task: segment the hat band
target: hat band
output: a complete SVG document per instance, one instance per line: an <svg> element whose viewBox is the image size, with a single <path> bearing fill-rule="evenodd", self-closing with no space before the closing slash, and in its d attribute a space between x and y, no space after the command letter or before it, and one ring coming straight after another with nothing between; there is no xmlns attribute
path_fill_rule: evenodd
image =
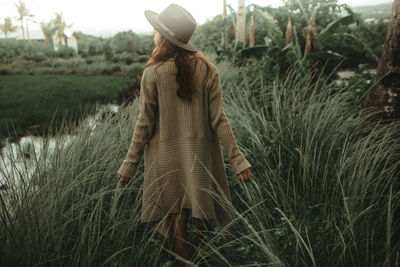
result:
<svg viewBox="0 0 400 267"><path fill-rule="evenodd" d="M170 35L174 37L180 41L184 43L186 43L188 42L184 41L180 38L172 31L162 22L160 21L159 16L156 16L155 20L157 21L157 22L161 27L163 29L169 33Z"/></svg>

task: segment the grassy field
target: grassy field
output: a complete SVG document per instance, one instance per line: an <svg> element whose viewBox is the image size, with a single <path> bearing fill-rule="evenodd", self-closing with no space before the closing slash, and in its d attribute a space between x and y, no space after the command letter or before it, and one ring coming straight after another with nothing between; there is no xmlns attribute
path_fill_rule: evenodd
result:
<svg viewBox="0 0 400 267"><path fill-rule="evenodd" d="M124 77L112 76L91 76L69 75L9 75L7 76L0 76L0 94L1 98L0 107L0 140L10 133L14 136L14 128L18 135L22 134L30 127L40 133L47 133L52 122L52 127L58 127L65 115L78 119L82 117L86 110L90 111L96 102L103 103L108 103L117 97L119 93L127 88L130 80Z"/></svg>
<svg viewBox="0 0 400 267"><path fill-rule="evenodd" d="M355 118L356 111L348 105L351 94L325 82L322 78L316 80L307 75L293 75L284 80L277 80L267 84L260 75L251 76L238 70L221 70L224 95L224 107L242 152L253 166L254 179L245 185L236 178L224 153L233 205L234 222L239 227L235 235L220 232L214 224L206 255L195 255L191 262L208 266L397 266L399 259L400 243L399 224L400 195L399 184L400 123L396 122L389 124L370 124L367 118ZM40 155L32 157L28 166L36 166L32 178L28 179L28 168L15 173L23 182L14 186L11 174L7 173L9 190L0 192L0 266L159 266L173 255L160 236L140 222L143 179L143 160L134 180L126 187L118 185L116 173L129 146L136 120L138 102L134 101L131 105L124 107L115 115L107 114L94 130L84 125L78 127L78 136L69 144L63 136L59 136L54 150L49 151L49 145L45 143ZM195 244L195 232L189 219L189 241Z"/></svg>

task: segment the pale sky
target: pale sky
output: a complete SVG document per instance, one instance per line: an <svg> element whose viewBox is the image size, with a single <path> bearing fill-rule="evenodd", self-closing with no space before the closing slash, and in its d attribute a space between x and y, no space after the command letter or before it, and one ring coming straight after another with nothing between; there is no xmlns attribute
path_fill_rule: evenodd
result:
<svg viewBox="0 0 400 267"><path fill-rule="evenodd" d="M199 24L201 24L222 12L223 0L174 0L170 1L160 0L114 0L110 1L104 0L25 0L26 6L29 11L35 15L34 22L29 22L29 29L32 35L41 32L40 27L37 23L50 21L56 12L62 12L64 18L67 24L73 24L71 30L76 31L81 31L85 33L107 37L124 30L131 30L137 33L152 32L152 27L146 19L143 12L147 9L152 10L159 13L171 3L176 3L182 6L190 12ZM14 24L21 25L14 18L17 14L15 5L19 0L0 0L0 20L3 21L5 17L9 16L13 18ZM339 0L339 3L345 3L352 6L370 5L391 2L390 0ZM259 5L276 7L282 5L281 0L246 0L246 6L253 3ZM229 4L236 10L238 0L227 0L227 4ZM5 36L0 31L0 38ZM10 34L12 37L21 33Z"/></svg>

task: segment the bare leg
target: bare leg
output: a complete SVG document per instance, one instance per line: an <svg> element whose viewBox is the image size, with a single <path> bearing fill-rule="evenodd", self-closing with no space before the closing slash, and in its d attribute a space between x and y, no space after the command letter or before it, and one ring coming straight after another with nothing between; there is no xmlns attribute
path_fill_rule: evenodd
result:
<svg viewBox="0 0 400 267"><path fill-rule="evenodd" d="M188 210L183 208L181 213L171 214L171 223L170 228L171 240L176 254L177 254L183 258L189 260L190 258L189 251L189 247L187 241L187 230L186 228L188 216ZM188 265L183 262L178 260L180 266L187 267Z"/></svg>
<svg viewBox="0 0 400 267"><path fill-rule="evenodd" d="M197 247L197 251L205 248L205 243L208 241L209 237L209 231L211 231L211 221L206 219L197 218L193 218L195 227L198 234L198 238L199 242Z"/></svg>

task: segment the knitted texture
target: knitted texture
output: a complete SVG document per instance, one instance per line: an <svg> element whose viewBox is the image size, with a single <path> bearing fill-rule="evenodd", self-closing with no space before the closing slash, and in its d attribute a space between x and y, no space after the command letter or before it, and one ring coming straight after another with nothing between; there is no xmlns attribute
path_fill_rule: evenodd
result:
<svg viewBox="0 0 400 267"><path fill-rule="evenodd" d="M157 231L166 237L170 237L167 229L170 222L166 215L177 212L182 208L190 208L193 217L212 219L222 228L232 221L231 211L221 204L221 199L230 202L231 198L220 143L223 145L235 174L238 174L251 166L239 149L229 122L223 108L223 94L218 69L212 64L210 79L205 79L206 73L205 63L197 62L194 75L194 92L192 96L192 102L188 102L175 95L179 85L176 81L177 70L173 60L169 60L161 64L157 64L145 68L141 82L139 106L139 113L135 128L126 157L117 173L130 178L135 176L139 164L144 153L144 177L141 222L161 222L156 226Z"/></svg>

